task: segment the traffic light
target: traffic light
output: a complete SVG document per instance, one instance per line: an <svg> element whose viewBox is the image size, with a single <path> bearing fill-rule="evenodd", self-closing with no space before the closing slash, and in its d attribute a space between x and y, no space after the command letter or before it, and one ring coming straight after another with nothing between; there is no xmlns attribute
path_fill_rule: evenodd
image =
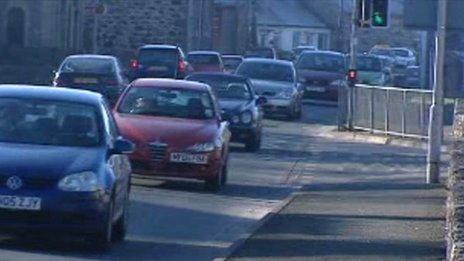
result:
<svg viewBox="0 0 464 261"><path fill-rule="evenodd" d="M349 86L353 87L356 84L357 80L357 70L351 69L349 69L347 74L347 78Z"/></svg>
<svg viewBox="0 0 464 261"><path fill-rule="evenodd" d="M388 25L389 11L389 0L370 0L372 1L371 24L372 27L387 27Z"/></svg>

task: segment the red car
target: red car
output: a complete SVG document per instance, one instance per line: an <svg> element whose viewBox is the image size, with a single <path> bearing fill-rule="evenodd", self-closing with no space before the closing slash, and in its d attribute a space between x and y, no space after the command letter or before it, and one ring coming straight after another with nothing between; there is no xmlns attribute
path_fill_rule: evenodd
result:
<svg viewBox="0 0 464 261"><path fill-rule="evenodd" d="M221 120L219 107L210 87L204 84L179 80L157 79L139 79L130 84L117 103L114 113L116 121L122 135L133 141L136 145L136 149L130 157L134 174L172 178L182 178L204 180L207 189L217 190L226 184L230 134L227 122Z"/></svg>
<svg viewBox="0 0 464 261"><path fill-rule="evenodd" d="M188 62L190 63L193 68L194 72L224 72L224 65L220 53L212 51L193 51L188 53L187 58Z"/></svg>

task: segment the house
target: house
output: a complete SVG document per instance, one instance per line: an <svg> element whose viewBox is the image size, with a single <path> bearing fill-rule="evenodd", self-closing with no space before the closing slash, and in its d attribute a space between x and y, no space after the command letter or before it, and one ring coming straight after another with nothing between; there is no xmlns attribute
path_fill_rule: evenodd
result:
<svg viewBox="0 0 464 261"><path fill-rule="evenodd" d="M306 5L305 1L297 0L288 0L284 1L278 0L267 0L265 1L256 1L255 11L256 19L256 33L258 45L261 46L273 47L285 51L289 51L299 45L310 45L318 47L320 49L329 49L331 40L331 29L320 19L314 15L315 10L313 10Z"/></svg>

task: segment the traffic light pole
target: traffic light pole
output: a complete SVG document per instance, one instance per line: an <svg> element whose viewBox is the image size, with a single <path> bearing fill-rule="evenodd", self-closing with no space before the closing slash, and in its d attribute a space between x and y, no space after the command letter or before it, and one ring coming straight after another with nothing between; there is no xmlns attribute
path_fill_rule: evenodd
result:
<svg viewBox="0 0 464 261"><path fill-rule="evenodd" d="M352 20L351 24L350 47L350 61L349 70L356 70L357 66L357 49L358 41L357 36L358 16L358 12L359 0L353 0ZM349 86L347 91L348 97L348 124L348 129L351 130L353 129L353 86Z"/></svg>
<svg viewBox="0 0 464 261"><path fill-rule="evenodd" d="M443 114L444 92L444 65L446 42L447 7L448 0L443 0L438 2L437 31L436 44L435 75L433 98L430 112L429 135L427 161L427 171L426 182L429 184L439 182L440 167L441 149L443 134Z"/></svg>

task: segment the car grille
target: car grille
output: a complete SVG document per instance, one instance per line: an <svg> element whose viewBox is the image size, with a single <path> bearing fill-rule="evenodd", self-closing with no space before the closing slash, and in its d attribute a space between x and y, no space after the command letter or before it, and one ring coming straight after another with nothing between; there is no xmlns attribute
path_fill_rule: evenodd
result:
<svg viewBox="0 0 464 261"><path fill-rule="evenodd" d="M151 154L151 158L152 162L156 163L161 162L165 159L168 147L167 144L159 143L153 143L149 145Z"/></svg>
<svg viewBox="0 0 464 261"><path fill-rule="evenodd" d="M54 179L39 178L21 177L20 177L23 183L23 184L22 188L33 189L38 189L49 188L55 186L56 186L58 181ZM6 184L7 180L12 176L0 176L0 188L7 188Z"/></svg>

